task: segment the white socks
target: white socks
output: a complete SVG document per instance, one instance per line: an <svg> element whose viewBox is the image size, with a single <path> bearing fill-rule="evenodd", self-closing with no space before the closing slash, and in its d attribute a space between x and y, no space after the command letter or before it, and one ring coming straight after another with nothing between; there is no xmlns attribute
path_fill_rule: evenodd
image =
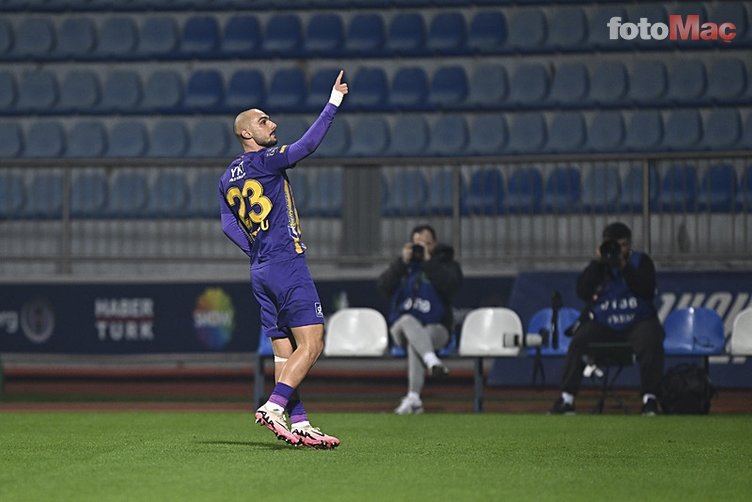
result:
<svg viewBox="0 0 752 502"><path fill-rule="evenodd" d="M566 392L562 392L561 398L565 404L572 405L574 404L574 395L571 394Z"/></svg>
<svg viewBox="0 0 752 502"><path fill-rule="evenodd" d="M644 393L642 400L643 404L646 404L649 399L657 400L655 399L657 399L655 395L653 394L646 393L645 395Z"/></svg>
<svg viewBox="0 0 752 502"><path fill-rule="evenodd" d="M426 367L430 368L437 365L440 365L441 363L440 359L437 357L435 353L431 352L427 353L427 354L423 355L423 360L426 366Z"/></svg>

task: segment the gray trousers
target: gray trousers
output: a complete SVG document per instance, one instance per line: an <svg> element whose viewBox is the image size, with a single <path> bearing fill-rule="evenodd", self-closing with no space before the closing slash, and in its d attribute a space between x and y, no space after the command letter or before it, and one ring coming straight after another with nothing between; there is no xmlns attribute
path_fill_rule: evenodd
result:
<svg viewBox="0 0 752 502"><path fill-rule="evenodd" d="M426 369L423 359L423 355L434 351L446 345L449 339L449 333L446 327L439 323L434 324L422 325L416 318L409 314L404 314L394 322L390 328L390 334L395 344L406 349L408 365L408 390L420 394L424 386Z"/></svg>

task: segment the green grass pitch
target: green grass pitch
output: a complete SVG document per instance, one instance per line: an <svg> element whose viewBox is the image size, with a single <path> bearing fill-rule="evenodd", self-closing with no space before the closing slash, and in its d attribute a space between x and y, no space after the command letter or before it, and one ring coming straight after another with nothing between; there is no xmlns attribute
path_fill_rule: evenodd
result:
<svg viewBox="0 0 752 502"><path fill-rule="evenodd" d="M434 414L400 417L384 413L313 413L315 425L342 438L342 446L333 452L290 447L275 439L270 432L253 422L250 413L226 412L9 412L0 414L0 501L38 500L319 500L323 501L400 500L749 500L752 495L752 418L745 415L676 417L606 416L580 415L573 417L513 414Z"/></svg>

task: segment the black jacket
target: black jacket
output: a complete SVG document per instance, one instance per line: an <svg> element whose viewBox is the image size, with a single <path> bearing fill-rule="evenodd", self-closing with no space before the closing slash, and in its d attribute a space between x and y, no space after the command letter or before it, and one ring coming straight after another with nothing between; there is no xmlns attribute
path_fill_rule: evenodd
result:
<svg viewBox="0 0 752 502"><path fill-rule="evenodd" d="M649 300L654 299L656 287L656 273L655 266L651 258L643 252L638 267L633 267L629 262L621 272L621 273L630 289L639 297ZM606 264L599 260L592 260L579 276L577 282L577 294L585 303L590 303L599 288L604 282L607 276L609 268Z"/></svg>
<svg viewBox="0 0 752 502"><path fill-rule="evenodd" d="M452 246L437 244L429 260L422 264L426 276L438 293L444 304L444 317L441 321L451 333L453 326L452 300L462 285L463 275L459 263L454 260L454 252ZM401 257L397 257L379 277L377 281L377 289L390 299L408 277L408 265L404 263Z"/></svg>

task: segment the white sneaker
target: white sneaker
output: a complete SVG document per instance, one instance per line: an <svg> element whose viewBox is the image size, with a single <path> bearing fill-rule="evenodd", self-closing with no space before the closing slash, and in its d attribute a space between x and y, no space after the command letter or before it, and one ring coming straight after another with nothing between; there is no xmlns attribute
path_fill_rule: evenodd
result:
<svg viewBox="0 0 752 502"><path fill-rule="evenodd" d="M287 426L287 422L284 414L284 410L280 411L274 408L277 406L267 402L256 411L255 416L256 422L265 426L274 433L277 438L286 442L289 444L297 446L301 443L301 439L290 432Z"/></svg>
<svg viewBox="0 0 752 502"><path fill-rule="evenodd" d="M421 400L410 396L405 396L402 400L399 406L395 408L394 413L399 415L418 414L424 412Z"/></svg>

